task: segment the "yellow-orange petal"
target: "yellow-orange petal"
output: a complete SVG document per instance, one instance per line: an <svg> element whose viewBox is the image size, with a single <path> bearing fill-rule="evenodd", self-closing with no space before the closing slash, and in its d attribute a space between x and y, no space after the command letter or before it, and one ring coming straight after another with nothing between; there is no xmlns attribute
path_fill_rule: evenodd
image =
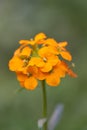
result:
<svg viewBox="0 0 87 130"><path fill-rule="evenodd" d="M57 52L56 48L49 46L48 47L46 46L44 47L43 47L40 49L39 49L38 53L40 57L51 57L53 55L57 55L58 52Z"/></svg>
<svg viewBox="0 0 87 130"><path fill-rule="evenodd" d="M32 40L21 40L20 39L19 44L28 45L26 44L34 45L35 43L35 41L31 39Z"/></svg>
<svg viewBox="0 0 87 130"><path fill-rule="evenodd" d="M35 38L35 42L37 42L46 38L46 35L44 33L40 33L36 35Z"/></svg>
<svg viewBox="0 0 87 130"><path fill-rule="evenodd" d="M59 77L56 75L51 73L51 74L48 75L46 79L46 83L51 86L58 86L60 82L60 77Z"/></svg>
<svg viewBox="0 0 87 130"><path fill-rule="evenodd" d="M29 45L33 45L31 46L35 45L35 41L31 39L29 42Z"/></svg>
<svg viewBox="0 0 87 130"><path fill-rule="evenodd" d="M54 66L58 63L60 63L60 61L58 57L59 56L51 55L51 57L48 57L48 63L49 63L53 66Z"/></svg>
<svg viewBox="0 0 87 130"><path fill-rule="evenodd" d="M52 74L56 75L57 78L57 76L60 77L65 77L65 75L67 71L68 67L67 68L67 64L64 63L66 62L60 61L61 62L57 63L58 64L54 66L52 72Z"/></svg>
<svg viewBox="0 0 87 130"><path fill-rule="evenodd" d="M21 50L20 55L26 56L30 56L31 52L31 49L27 46L25 47Z"/></svg>
<svg viewBox="0 0 87 130"><path fill-rule="evenodd" d="M27 75L22 73L23 72L16 72L18 81L23 82L21 81L26 81L24 80L28 78L28 76Z"/></svg>
<svg viewBox="0 0 87 130"><path fill-rule="evenodd" d="M41 69L42 72L48 72L52 70L52 65L51 64L47 62L46 64L45 62L45 64Z"/></svg>
<svg viewBox="0 0 87 130"><path fill-rule="evenodd" d="M38 57L32 57L29 62L29 66L33 66L36 65L38 67L43 67L45 63L44 63L42 59Z"/></svg>
<svg viewBox="0 0 87 130"><path fill-rule="evenodd" d="M44 45L48 46L57 47L58 45L58 43L52 38L47 38L49 39L45 40Z"/></svg>
<svg viewBox="0 0 87 130"><path fill-rule="evenodd" d="M35 66L28 66L27 70L27 74L28 73L31 75L36 75L38 72L38 68Z"/></svg>
<svg viewBox="0 0 87 130"><path fill-rule="evenodd" d="M15 56L9 61L9 69L12 71L21 71L23 68L23 64L24 64L22 60Z"/></svg>
<svg viewBox="0 0 87 130"><path fill-rule="evenodd" d="M37 87L38 83L36 79L32 76L28 78L27 78L24 83L25 88L29 90L33 90Z"/></svg>
<svg viewBox="0 0 87 130"><path fill-rule="evenodd" d="M57 47L51 46L48 47L48 48L51 53L51 54L58 55L59 53Z"/></svg>
<svg viewBox="0 0 87 130"><path fill-rule="evenodd" d="M29 40L21 40L20 39L19 44L29 44Z"/></svg>
<svg viewBox="0 0 87 130"><path fill-rule="evenodd" d="M50 54L49 53L48 47L43 47L39 49L38 52L39 56L42 57L42 58L46 56L46 54Z"/></svg>
<svg viewBox="0 0 87 130"><path fill-rule="evenodd" d="M60 53L62 57L66 60L71 61L72 59L72 58L71 54L67 51L61 51Z"/></svg>
<svg viewBox="0 0 87 130"><path fill-rule="evenodd" d="M59 42L58 45L60 47L64 47L68 45L69 44L65 41L66 42Z"/></svg>
<svg viewBox="0 0 87 130"><path fill-rule="evenodd" d="M14 52L14 56L19 56L20 52L20 48L19 48Z"/></svg>
<svg viewBox="0 0 87 130"><path fill-rule="evenodd" d="M35 77L40 80L44 80L46 77L46 73L44 73L39 69L38 68L38 73L36 73Z"/></svg>

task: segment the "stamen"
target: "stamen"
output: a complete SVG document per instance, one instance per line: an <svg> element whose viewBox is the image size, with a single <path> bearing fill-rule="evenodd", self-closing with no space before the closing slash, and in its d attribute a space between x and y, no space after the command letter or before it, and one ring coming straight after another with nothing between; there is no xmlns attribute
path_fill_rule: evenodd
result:
<svg viewBox="0 0 87 130"><path fill-rule="evenodd" d="M29 73L27 73L27 75L29 78L31 74Z"/></svg>
<svg viewBox="0 0 87 130"><path fill-rule="evenodd" d="M23 61L24 63L23 67L26 67L28 64L29 59L28 61L28 59L24 59Z"/></svg>
<svg viewBox="0 0 87 130"><path fill-rule="evenodd" d="M47 60L44 56L43 61L46 62L47 62Z"/></svg>
<svg viewBox="0 0 87 130"><path fill-rule="evenodd" d="M75 63L72 63L72 67L75 67Z"/></svg>
<svg viewBox="0 0 87 130"><path fill-rule="evenodd" d="M27 73L28 78L29 77L33 75L31 73Z"/></svg>
<svg viewBox="0 0 87 130"><path fill-rule="evenodd" d="M32 41L33 41L33 38L29 39Z"/></svg>

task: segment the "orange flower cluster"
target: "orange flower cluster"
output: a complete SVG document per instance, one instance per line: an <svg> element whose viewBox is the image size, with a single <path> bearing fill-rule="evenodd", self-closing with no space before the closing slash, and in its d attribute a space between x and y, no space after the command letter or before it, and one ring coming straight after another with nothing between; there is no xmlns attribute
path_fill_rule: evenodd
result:
<svg viewBox="0 0 87 130"><path fill-rule="evenodd" d="M21 40L19 41L20 45L20 47L15 51L13 56L11 60L9 62L9 69L16 72L18 81L20 82L21 86L29 90L34 90L38 85L38 80L45 80L48 85L51 86L58 86L61 78L65 77L66 74L68 74L73 77L76 77L76 75L70 68L66 63L65 60L71 61L72 59L72 58L71 54L67 51L65 47L67 46L67 42L61 42L59 43L55 41L55 40L51 38L47 38L47 36L43 33L39 33L34 37L34 41L33 39L29 40Z"/></svg>

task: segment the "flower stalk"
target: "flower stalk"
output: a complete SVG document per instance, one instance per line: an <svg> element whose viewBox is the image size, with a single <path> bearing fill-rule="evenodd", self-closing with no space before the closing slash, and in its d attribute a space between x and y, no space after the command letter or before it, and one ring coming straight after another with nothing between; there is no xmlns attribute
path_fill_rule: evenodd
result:
<svg viewBox="0 0 87 130"><path fill-rule="evenodd" d="M44 119L45 117L46 121L43 125L43 130L47 130L47 101L46 91L45 80L42 80L41 83L42 83L42 87L43 99L43 117Z"/></svg>

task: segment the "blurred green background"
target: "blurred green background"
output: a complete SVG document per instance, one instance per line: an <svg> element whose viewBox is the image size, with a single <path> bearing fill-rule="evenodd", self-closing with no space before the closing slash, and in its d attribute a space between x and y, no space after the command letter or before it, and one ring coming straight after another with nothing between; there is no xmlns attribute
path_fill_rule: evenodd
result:
<svg viewBox="0 0 87 130"><path fill-rule="evenodd" d="M29 39L33 37L36 33L42 32L46 33L48 37L52 37L58 41L68 41L69 45L68 48L71 52L73 56L73 61L76 65L74 71L78 74L78 78L74 79L69 77L63 79L59 87L52 88L47 86L48 110L49 119L55 107L59 103L64 103L64 110L63 115L60 122L57 126L55 130L87 130L87 57L87 17L87 0L29 0L0 0L0 130L38 130L37 123L37 119L41 118L42 108L42 92L40 86L34 91L28 91L24 90L21 92L16 92L17 89L20 88L19 84L14 73L10 72L8 68L8 62L19 45L18 42L21 39Z"/></svg>

